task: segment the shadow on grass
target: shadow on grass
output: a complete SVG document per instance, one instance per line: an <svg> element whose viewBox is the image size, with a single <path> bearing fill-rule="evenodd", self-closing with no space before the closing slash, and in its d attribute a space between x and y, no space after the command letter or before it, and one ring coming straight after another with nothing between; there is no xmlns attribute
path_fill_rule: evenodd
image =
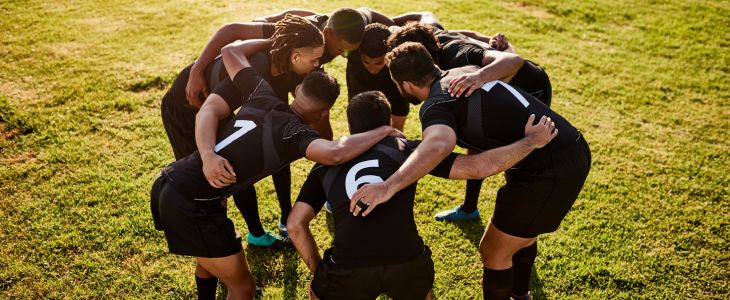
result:
<svg viewBox="0 0 730 300"><path fill-rule="evenodd" d="M284 299L295 299L297 296L297 290L299 286L299 276L297 272L297 268L299 263L299 256L294 248L276 249L272 249L253 247L247 247L245 250L250 268L256 281L257 286L263 290L263 294L266 295L266 287L270 285L274 286L281 285L276 282L282 281L284 294L283 295Z"/></svg>
<svg viewBox="0 0 730 300"><path fill-rule="evenodd" d="M466 237L472 244L475 248L475 254L478 254L479 243L483 234L485 229L485 224L481 217L478 221L474 220L466 220L449 222L459 228Z"/></svg>

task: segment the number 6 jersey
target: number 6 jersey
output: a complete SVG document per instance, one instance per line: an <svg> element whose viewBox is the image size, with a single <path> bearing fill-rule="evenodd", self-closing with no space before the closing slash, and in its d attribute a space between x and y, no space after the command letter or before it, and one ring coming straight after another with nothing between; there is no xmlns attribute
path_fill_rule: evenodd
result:
<svg viewBox="0 0 730 300"><path fill-rule="evenodd" d="M234 192L250 186L261 179L274 173L281 168L304 156L309 144L320 137L316 131L308 126L284 103L279 100L269 84L258 75L253 68L245 68L236 75L233 82L224 80L212 93L220 95L231 108L242 107L234 116L220 125L217 134L215 152L230 162L236 174L236 183L220 189L213 188L206 180L202 168L202 161L198 151L167 166L164 171L174 188L197 200L214 200L226 197Z"/></svg>

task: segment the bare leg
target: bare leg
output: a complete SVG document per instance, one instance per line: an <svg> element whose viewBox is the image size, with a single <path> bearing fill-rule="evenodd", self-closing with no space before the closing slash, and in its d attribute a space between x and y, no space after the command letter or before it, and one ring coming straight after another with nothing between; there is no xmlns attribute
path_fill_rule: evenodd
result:
<svg viewBox="0 0 730 300"><path fill-rule="evenodd" d="M253 299L255 294L255 282L248 266L244 253L242 252L236 254L220 258L209 258L195 257L198 264L208 272L223 282L226 286L228 291L228 295L227 299Z"/></svg>

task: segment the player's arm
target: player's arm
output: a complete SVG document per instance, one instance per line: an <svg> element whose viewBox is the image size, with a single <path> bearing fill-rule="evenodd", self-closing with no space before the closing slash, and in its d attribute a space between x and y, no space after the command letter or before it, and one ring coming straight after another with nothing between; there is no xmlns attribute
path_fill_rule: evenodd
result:
<svg viewBox="0 0 730 300"><path fill-rule="evenodd" d="M366 7L362 7L357 9L359 11L363 13L368 14L371 16L371 23L379 23L384 25L388 27L391 26L396 25L394 21L388 17L381 13L372 9Z"/></svg>
<svg viewBox="0 0 730 300"><path fill-rule="evenodd" d="M195 135L196 145L200 153L201 159L203 163L203 171L206 179L210 185L216 188L221 188L235 182L235 173L229 162L224 158L216 154L214 150L216 139L217 127L220 121L228 117L231 113L231 109L225 100L217 94L214 93L209 95L207 99L196 116L195 131Z"/></svg>
<svg viewBox="0 0 730 300"><path fill-rule="evenodd" d="M559 134L554 123L549 117L542 116L538 123L534 125L535 116L534 114L529 117L525 127L525 137L511 144L504 146L488 150L477 154L467 155L459 155L454 161L448 176L449 179L482 179L502 172L513 166L526 157L534 150L543 147Z"/></svg>
<svg viewBox="0 0 730 300"><path fill-rule="evenodd" d="M402 132L404 131L405 124L407 119L407 116L400 116L391 114L391 126L396 129Z"/></svg>
<svg viewBox="0 0 730 300"><path fill-rule="evenodd" d="M266 49L271 46L271 40L265 39L257 39L253 40L249 40L231 43L221 49L221 54L225 68L232 81L240 70L251 66L247 58L249 56L259 51Z"/></svg>
<svg viewBox="0 0 730 300"><path fill-rule="evenodd" d="M356 191L351 199L351 203L350 208L354 215L360 213L364 216L370 213L375 206L387 201L397 192L421 178L427 174L433 169L446 157L452 152L456 144L456 134L452 128L445 125L438 124L427 127L423 132L423 140L410 155L399 169L385 181L381 183L365 185ZM364 212L360 212L360 208L356 205L358 200L362 198L370 205Z"/></svg>
<svg viewBox="0 0 730 300"><path fill-rule="evenodd" d="M365 132L343 137L339 139L332 141L321 138L312 141L307 147L305 153L307 159L326 165L337 165L349 161L363 153L369 149L385 137L391 134L399 133L389 126L381 126L381 127Z"/></svg>
<svg viewBox="0 0 730 300"><path fill-rule="evenodd" d="M458 33L468 37L471 38L481 41L488 44L492 38L492 37L483 34L475 31L469 30L449 30L449 32Z"/></svg>
<svg viewBox="0 0 730 300"><path fill-rule="evenodd" d="M196 107L202 106L197 96L201 94L205 97L208 97L208 89L204 77L204 72L207 67L220 53L222 47L237 40L245 40L263 37L263 28L264 24L253 22L246 22L244 23L228 23L219 28L213 36L208 42L200 55L191 68L190 75L186 88L186 97L189 103Z"/></svg>
<svg viewBox="0 0 730 300"><path fill-rule="evenodd" d="M315 272L320 261L321 261L321 257L318 251L317 245L309 226L311 221L316 215L314 209L307 203L296 201L287 220L287 228L289 236L297 251L304 261L311 272Z"/></svg>
<svg viewBox="0 0 730 300"><path fill-rule="evenodd" d="M304 9L295 8L291 9L285 10L279 13L261 17L254 18L254 22L262 22L273 23L277 22L281 20L288 14L297 15L295 16L305 17L317 14L316 12Z"/></svg>
<svg viewBox="0 0 730 300"><path fill-rule="evenodd" d="M458 76L450 81L449 91L455 98L463 95L468 97L487 82L495 80L501 80L508 83L525 61L519 55L512 53L496 51L484 51L481 63L482 68L478 71Z"/></svg>

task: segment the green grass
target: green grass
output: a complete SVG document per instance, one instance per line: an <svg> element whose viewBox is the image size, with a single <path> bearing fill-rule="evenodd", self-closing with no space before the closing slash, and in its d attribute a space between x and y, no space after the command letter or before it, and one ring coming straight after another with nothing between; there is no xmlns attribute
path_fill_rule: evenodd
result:
<svg viewBox="0 0 730 300"><path fill-rule="evenodd" d="M423 10L434 11L447 27L505 33L522 55L543 65L549 71L554 89L553 107L583 131L593 150L594 164L583 192L559 230L542 237L531 290L540 299L673 299L730 297L730 198L730 145L727 132L730 128L729 47L730 1L444 1L423 3L384 1L269 1L259 5L250 1L121 1L0 1L0 266L0 298L193 298L193 260L168 254L162 233L154 230L148 210L148 190L159 169L174 159L159 117L160 99L179 71L193 60L216 28L226 21L244 20L296 6L327 12L339 7L371 6L390 15ZM479 223L441 224L431 219L434 213L460 203L465 184L428 177L421 181L416 208L420 232L433 251L436 265L436 298L479 298L481 271L476 247L494 203L495 191L504 180L499 175L484 184L479 207L484 215ZM256 279L265 289L265 299L302 298L311 276L294 251L251 251L246 251ZM264 227L274 229L279 213L270 179L257 184ZM312 228L322 250L331 244L327 216L318 216ZM335 136L346 134L343 96L333 111ZM295 195L311 163L302 160L293 166ZM344 61L340 57L326 68L344 83ZM409 119L406 132L414 139L421 134L416 117ZM229 213L242 232L245 226L238 212Z"/></svg>

